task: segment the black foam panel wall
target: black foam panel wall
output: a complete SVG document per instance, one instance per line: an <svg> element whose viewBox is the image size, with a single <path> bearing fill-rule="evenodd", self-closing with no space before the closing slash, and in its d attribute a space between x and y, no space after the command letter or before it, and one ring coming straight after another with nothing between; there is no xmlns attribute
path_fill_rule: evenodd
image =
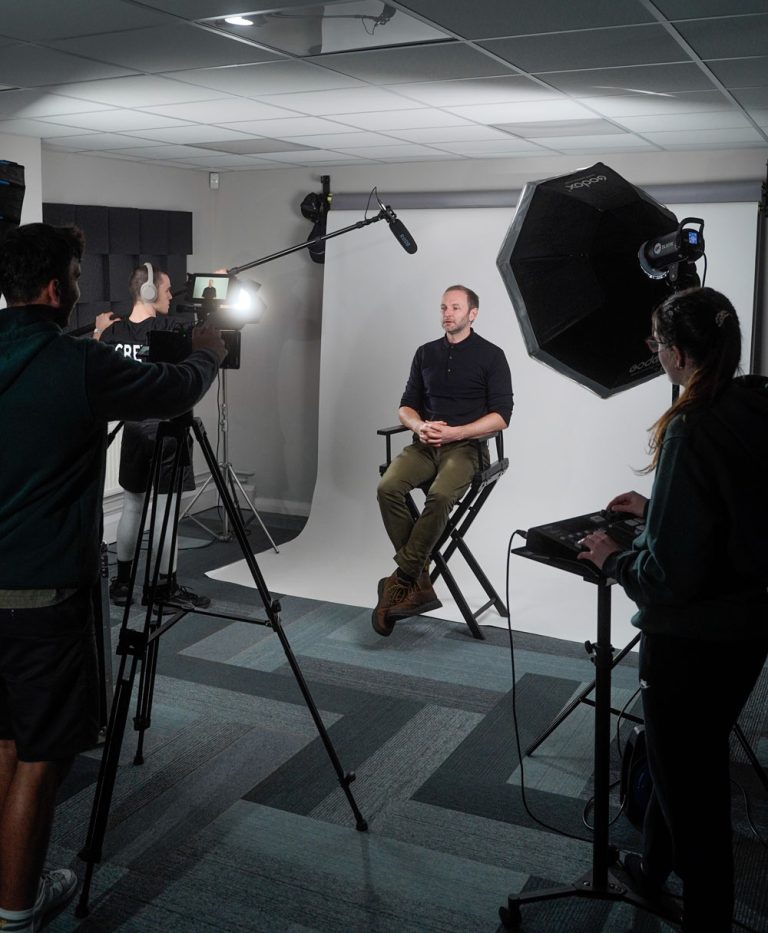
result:
<svg viewBox="0 0 768 933"><path fill-rule="evenodd" d="M192 212L149 210L131 208L45 203L43 207L43 221L59 226L76 224L83 229L87 241L80 282L81 300L71 326L83 327L94 320L97 314L107 311L126 315L132 309L127 290L129 278L134 268L145 261L169 274L174 290L181 289L186 279L187 257L192 251Z"/></svg>

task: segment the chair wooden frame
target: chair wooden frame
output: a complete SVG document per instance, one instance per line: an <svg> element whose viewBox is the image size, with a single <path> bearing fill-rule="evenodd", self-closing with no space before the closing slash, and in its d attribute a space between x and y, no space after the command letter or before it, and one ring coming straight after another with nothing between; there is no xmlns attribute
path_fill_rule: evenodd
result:
<svg viewBox="0 0 768 933"><path fill-rule="evenodd" d="M504 456L503 441L503 432L498 431L473 439L478 443L495 440L497 459L475 473L468 490L456 504L441 535L432 551L431 559L435 566L430 575L432 582L442 577L472 634L476 639L485 639L476 619L492 606L504 618L508 617L508 610L465 541L466 534L500 478L508 468L509 462ZM456 551L460 553L484 591L488 599L478 610L472 611L447 563ZM386 453L386 462L380 466L380 475L384 473L392 461L392 436L409 430L400 424L395 426L379 429L376 434L385 437ZM410 493L406 497L406 504L415 521L419 516L420 512Z"/></svg>

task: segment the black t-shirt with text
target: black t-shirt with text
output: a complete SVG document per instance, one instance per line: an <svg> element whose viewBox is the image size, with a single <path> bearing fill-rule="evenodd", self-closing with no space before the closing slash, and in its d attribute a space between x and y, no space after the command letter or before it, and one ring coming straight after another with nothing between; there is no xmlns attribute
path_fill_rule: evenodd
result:
<svg viewBox="0 0 768 933"><path fill-rule="evenodd" d="M123 429L119 474L119 484L130 492L141 493L146 491L150 483L151 468L158 422L154 420L148 420L140 423L126 422ZM149 334L153 331L172 331L178 328L178 321L162 314L136 323L124 318L112 324L101 333L100 342L113 348L118 354L142 362L149 362ZM171 471L176 443L169 441L164 444L159 492L170 492ZM194 473L191 462L191 438L189 438L190 462L183 470L182 491L190 491L195 488Z"/></svg>

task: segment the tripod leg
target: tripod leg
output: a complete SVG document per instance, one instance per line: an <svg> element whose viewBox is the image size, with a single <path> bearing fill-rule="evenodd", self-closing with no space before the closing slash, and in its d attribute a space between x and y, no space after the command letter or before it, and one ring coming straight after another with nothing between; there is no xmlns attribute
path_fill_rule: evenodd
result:
<svg viewBox="0 0 768 933"><path fill-rule="evenodd" d="M151 724L151 708L152 704L159 646L159 638L153 638L149 643L141 668L137 701L137 710L134 719L134 729L139 733L134 760L134 765L140 765L144 763L143 753L145 733ZM150 633L154 632L159 626L159 622L150 626Z"/></svg>
<svg viewBox="0 0 768 933"><path fill-rule="evenodd" d="M149 507L150 525L147 558L145 570L145 591L148 603L145 620L145 631L147 635L147 648L142 659L134 727L139 734L134 762L137 766L144 763L143 753L145 733L151 723L151 712L159 649L159 637L150 637L161 627L162 615L162 604L157 604L159 583L166 541L170 530L169 563L165 568L169 581L171 578L178 526L183 472L182 462L187 452L187 433L185 428L180 434L177 426L176 445L168 485L170 492L167 497L163 511L156 560L152 561L157 519L164 433L159 433L156 442L151 473L152 481L147 496L147 500L151 497L151 506L145 501L141 533Z"/></svg>
<svg viewBox="0 0 768 933"><path fill-rule="evenodd" d="M91 813L86 841L78 856L86 863L86 871L75 915L80 918L87 916L90 887L95 864L101 861L103 843L117 772L139 654L141 648L139 643L134 637L137 633L123 631L121 637L125 643L117 649L122 652L116 687ZM131 654L130 669L127 678L125 672L129 652Z"/></svg>
<svg viewBox="0 0 768 933"><path fill-rule="evenodd" d="M246 531L240 513L218 468L214 454L200 419L194 418L193 430L215 483L223 505L229 516L234 533L260 596L270 624L277 635L300 690L355 818L357 830L363 831L367 829L367 824L361 813L351 792L350 785L355 778L354 772L345 773L286 636L281 625L279 615L279 603L273 600L256 560L250 549Z"/></svg>
<svg viewBox="0 0 768 933"><path fill-rule="evenodd" d="M757 758L743 731L737 722L732 730L735 737L741 745L743 750L750 762L758 778L761 782L766 790L768 790L768 777L764 769Z"/></svg>

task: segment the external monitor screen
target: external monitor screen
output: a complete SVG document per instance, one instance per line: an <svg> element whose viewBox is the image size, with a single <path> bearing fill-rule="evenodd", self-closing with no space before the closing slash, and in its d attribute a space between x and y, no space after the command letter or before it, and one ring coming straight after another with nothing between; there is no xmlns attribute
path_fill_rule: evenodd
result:
<svg viewBox="0 0 768 933"><path fill-rule="evenodd" d="M191 277L188 293L188 300L194 303L201 303L205 300L222 301L226 300L230 284L230 279L227 275L217 274L196 274Z"/></svg>

